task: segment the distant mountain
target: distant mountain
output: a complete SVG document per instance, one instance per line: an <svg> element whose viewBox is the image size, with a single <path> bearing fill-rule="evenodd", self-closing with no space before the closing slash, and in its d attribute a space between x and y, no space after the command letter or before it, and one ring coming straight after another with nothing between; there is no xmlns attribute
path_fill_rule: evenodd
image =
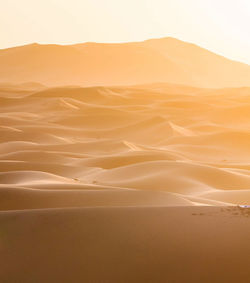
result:
<svg viewBox="0 0 250 283"><path fill-rule="evenodd" d="M245 64L230 60L224 57L211 52L196 45L185 42L172 38L153 39L139 42L115 44L93 43L86 43L66 46L58 45L46 45L34 44L6 49L0 50L0 83L23 83L32 81L47 85L81 85L85 86L96 85L114 85L141 84L158 82L162 82L191 85L201 87L233 87L250 86L250 66Z"/></svg>

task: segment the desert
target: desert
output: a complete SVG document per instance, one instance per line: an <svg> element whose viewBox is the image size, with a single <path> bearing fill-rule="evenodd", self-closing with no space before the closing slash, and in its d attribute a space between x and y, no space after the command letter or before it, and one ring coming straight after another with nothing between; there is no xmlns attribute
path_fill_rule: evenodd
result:
<svg viewBox="0 0 250 283"><path fill-rule="evenodd" d="M166 83L159 83L117 86L48 86L40 82L20 84L2 83L0 87L0 132L0 233L1 265L0 282L242 282L246 280L249 260L250 198L249 147L250 87L228 88L209 88Z"/></svg>

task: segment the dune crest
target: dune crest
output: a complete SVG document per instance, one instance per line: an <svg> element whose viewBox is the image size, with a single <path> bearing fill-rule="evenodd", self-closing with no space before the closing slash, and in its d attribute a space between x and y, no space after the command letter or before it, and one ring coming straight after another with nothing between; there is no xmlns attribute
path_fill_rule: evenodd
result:
<svg viewBox="0 0 250 283"><path fill-rule="evenodd" d="M6 100L1 109L0 117L2 118L0 152L0 182L5 190L17 191L18 186L28 195L31 189L43 194L43 189L59 192L60 184L65 194L74 189L84 197L87 187L89 195L104 187L102 194L111 197L110 190L133 195L161 194L166 196L161 199L160 204L165 206L214 204L250 204L250 164L248 158L250 135L245 123L250 105L246 98L250 93L250 89L225 89L217 90L192 88L183 86L157 84L129 87L100 87L84 88L76 87L42 88L31 83L21 94L20 89L26 85L11 85L12 97L5 88L1 89L1 97ZM126 206L137 205L132 196L126 202ZM113 193L113 205L122 204ZM241 118L232 121L233 115L237 115ZM54 201L50 200L49 207L53 208ZM152 204L158 205L154 200L152 196ZM82 205L87 206L87 200ZM10 209L15 209L11 203Z"/></svg>
<svg viewBox="0 0 250 283"><path fill-rule="evenodd" d="M105 282L109 283L168 282L219 282L247 282L246 271L250 265L249 257L250 209L243 205L250 205L250 129L249 125L250 111L250 88L214 89L205 89L186 86L154 83L127 87L94 87L82 88L78 86L58 87L51 88L34 84L0 86L0 237L1 264L0 282Z"/></svg>

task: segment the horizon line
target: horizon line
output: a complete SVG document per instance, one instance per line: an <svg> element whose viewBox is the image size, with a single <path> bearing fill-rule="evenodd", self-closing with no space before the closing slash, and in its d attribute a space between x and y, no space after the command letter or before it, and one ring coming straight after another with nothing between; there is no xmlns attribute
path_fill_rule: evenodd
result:
<svg viewBox="0 0 250 283"><path fill-rule="evenodd" d="M162 36L164 37L152 38L147 38L142 40L134 41L112 41L108 42L96 41L87 41L72 43L53 43L33 42L24 44L16 45L4 48L0 48L0 52L5 50L24 47L27 46L36 45L47 46L45 45L65 46L71 46L87 44L103 44L116 45L134 43L140 43L152 40L157 40L170 39L174 40L195 46L208 51L218 56L223 57L231 61L243 64L249 66L250 66L250 63L236 59L228 57L220 52L214 51L196 43L181 39L171 36Z"/></svg>

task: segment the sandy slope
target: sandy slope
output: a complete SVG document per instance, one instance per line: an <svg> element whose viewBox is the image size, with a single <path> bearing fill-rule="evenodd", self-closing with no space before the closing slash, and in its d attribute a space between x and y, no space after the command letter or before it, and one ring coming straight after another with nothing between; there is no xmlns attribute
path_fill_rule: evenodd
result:
<svg viewBox="0 0 250 283"><path fill-rule="evenodd" d="M207 283L236 282L248 282L250 260L249 255L250 250L249 241L250 226L249 221L250 211L234 207L184 207L180 208L152 207L106 208L91 208L57 209L5 212L0 212L1 234L1 269L0 274L1 282L116 282L150 282L203 282Z"/></svg>
<svg viewBox="0 0 250 283"><path fill-rule="evenodd" d="M247 275L249 248L249 211L234 205L241 204L250 204L250 123L250 88L210 90L176 85L157 84L129 87L97 87L93 88L63 87L51 89L33 83L24 85L1 85L0 90L0 247L2 255L0 276L1 282L243 282Z"/></svg>

